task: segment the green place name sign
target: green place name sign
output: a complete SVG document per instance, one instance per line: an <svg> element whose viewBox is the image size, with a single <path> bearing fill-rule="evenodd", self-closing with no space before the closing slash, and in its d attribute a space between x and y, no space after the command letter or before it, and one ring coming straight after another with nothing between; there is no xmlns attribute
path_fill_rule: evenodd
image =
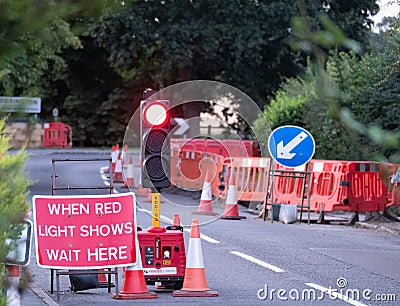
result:
<svg viewBox="0 0 400 306"><path fill-rule="evenodd" d="M31 113L40 113L41 111L41 99L39 98L21 97L10 97L0 96L0 112L4 112L6 113L10 112Z"/></svg>

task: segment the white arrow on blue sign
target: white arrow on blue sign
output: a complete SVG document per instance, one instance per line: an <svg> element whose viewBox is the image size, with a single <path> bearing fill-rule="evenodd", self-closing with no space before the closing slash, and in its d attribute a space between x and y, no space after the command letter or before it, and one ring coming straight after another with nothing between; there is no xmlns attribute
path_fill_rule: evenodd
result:
<svg viewBox="0 0 400 306"><path fill-rule="evenodd" d="M286 126L282 126L274 130L269 137L268 142L268 147L271 157L279 164L286 167L297 167L306 164L313 157L315 150L315 143L311 134L306 130L300 127L288 125Z"/></svg>

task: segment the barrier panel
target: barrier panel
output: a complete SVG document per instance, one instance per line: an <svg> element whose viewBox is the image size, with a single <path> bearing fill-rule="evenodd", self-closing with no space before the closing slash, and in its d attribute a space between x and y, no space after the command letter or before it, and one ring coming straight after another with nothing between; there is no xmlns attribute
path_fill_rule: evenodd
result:
<svg viewBox="0 0 400 306"><path fill-rule="evenodd" d="M170 139L171 148L178 148L182 150L193 150L203 152L218 154L225 158L232 157L260 157L260 150L258 142L253 140L227 140L207 139L196 138L192 139Z"/></svg>
<svg viewBox="0 0 400 306"><path fill-rule="evenodd" d="M351 175L348 171L348 167L347 162L343 161L327 160L310 160L310 211L319 211L330 212L339 210L346 211L354 211L356 203L353 198L350 198L351 182ZM274 200L276 203L289 204L294 204L298 205L302 202L302 197L306 198L307 194L303 194L304 178L293 178L287 177L281 178L277 177L274 182ZM299 171L305 171L304 168L287 168L285 170ZM276 169L286 168L278 165L275 165Z"/></svg>
<svg viewBox="0 0 400 306"><path fill-rule="evenodd" d="M204 143L204 152L216 154L223 156L225 158L232 156L236 156L231 154L233 153L232 152L226 148L222 141L211 139L207 139ZM238 142L235 146L239 146Z"/></svg>
<svg viewBox="0 0 400 306"><path fill-rule="evenodd" d="M225 200L227 193L227 189L230 176L233 173L235 177L235 182L238 201L255 202L263 202L268 191L267 185L268 179L268 173L270 165L270 158L246 158L234 157L232 158L228 158L224 160L223 171L221 174L221 180L223 184L223 188L219 190L219 197Z"/></svg>
<svg viewBox="0 0 400 306"><path fill-rule="evenodd" d="M225 158L230 157L240 157L247 158L252 157L251 152L251 150L249 150L249 143L246 148L246 145L244 141L241 141L243 142L236 140L223 140L222 143L225 148L228 153L229 151L229 155L224 155Z"/></svg>
<svg viewBox="0 0 400 306"><path fill-rule="evenodd" d="M388 194L384 181L380 178L381 167L379 163L369 162L356 162L324 160L310 160L310 210L330 212L339 210L357 212L368 212L381 211L386 207ZM295 178L295 171L304 171L304 169L286 168L279 165L275 165L275 170L288 170L294 171L292 176L278 177L274 177L274 203L291 204L300 205L302 198L307 194L303 194L304 178Z"/></svg>
<svg viewBox="0 0 400 306"><path fill-rule="evenodd" d="M306 172L306 165L295 168L288 168L275 163L273 168L275 172L284 171L285 175L273 175L273 203L301 205L307 197L306 191L309 187L310 210L327 212L338 211L367 212L382 211L388 206L400 204L400 179L394 183L390 183L390 178L397 174L400 165L387 163L381 164L376 162L328 160L310 160L310 187L304 178L295 173ZM251 157L238 157L233 155L248 154L256 154L252 151L256 142L250 141L223 140L225 141L198 139L172 141L171 149L171 182L177 186L189 190L201 190L204 181L205 169L214 174L212 182L212 194L225 200L229 179L232 172L235 176L238 201L263 202L268 190L268 177L270 162L269 158Z"/></svg>
<svg viewBox="0 0 400 306"><path fill-rule="evenodd" d="M205 151L205 139L193 138L195 139L185 139L185 141L182 147L181 146L181 150L190 150L192 149L196 151L203 152Z"/></svg>
<svg viewBox="0 0 400 306"><path fill-rule="evenodd" d="M346 182L346 169L345 165L342 161L332 160L311 160L310 165L311 178L310 201L310 209L313 211L332 211L339 210L350 211L351 209L348 202L348 185Z"/></svg>
<svg viewBox="0 0 400 306"><path fill-rule="evenodd" d="M274 174L273 179L273 185L274 189L272 202L282 204L294 204L298 205L302 202L301 195L303 192L304 183L304 179L299 177L299 176L296 172L306 172L306 165L294 168L285 167L278 164L274 162L274 170L279 174Z"/></svg>
<svg viewBox="0 0 400 306"><path fill-rule="evenodd" d="M347 168L349 180L349 203L352 207L353 211L369 212L382 211L385 209L387 202L387 189L383 180L382 180L380 175L381 171L381 164L374 162L368 162L356 161L354 162L347 162Z"/></svg>
<svg viewBox="0 0 400 306"><path fill-rule="evenodd" d="M208 171L212 179L211 186L213 195L218 195L218 187L220 184L218 178L218 173L222 172L223 159L220 155L191 150L182 150L174 149L171 153L171 180L172 184L186 190L201 190L204 182L206 172Z"/></svg>
<svg viewBox="0 0 400 306"><path fill-rule="evenodd" d="M246 148L246 150L249 156L256 157L261 157L261 150L258 141L252 140L245 140L243 142Z"/></svg>
<svg viewBox="0 0 400 306"><path fill-rule="evenodd" d="M203 153L195 151L190 150L180 150L173 152L173 157L171 160L171 182L175 185L182 188L189 190L197 190L202 187L203 182L198 179L201 178L201 172L199 166L200 161ZM176 163L173 162L176 161Z"/></svg>
<svg viewBox="0 0 400 306"><path fill-rule="evenodd" d="M52 122L48 123L44 123L44 127L43 146L45 147L72 148L72 129L69 125L59 122Z"/></svg>

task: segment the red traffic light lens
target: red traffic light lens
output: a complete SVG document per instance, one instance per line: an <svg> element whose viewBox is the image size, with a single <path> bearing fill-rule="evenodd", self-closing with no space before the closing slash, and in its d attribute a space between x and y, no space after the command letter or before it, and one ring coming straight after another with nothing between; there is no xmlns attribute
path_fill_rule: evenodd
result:
<svg viewBox="0 0 400 306"><path fill-rule="evenodd" d="M161 126L165 124L169 121L169 116L168 109L165 104L164 104L160 102L153 102L146 106L146 107L143 114L143 118L145 122L149 125L159 127L157 126Z"/></svg>

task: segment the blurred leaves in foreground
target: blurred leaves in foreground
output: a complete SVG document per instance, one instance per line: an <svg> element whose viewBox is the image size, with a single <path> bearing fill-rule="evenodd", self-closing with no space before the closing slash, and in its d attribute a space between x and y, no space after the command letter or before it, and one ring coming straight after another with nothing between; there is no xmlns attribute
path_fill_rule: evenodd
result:
<svg viewBox="0 0 400 306"><path fill-rule="evenodd" d="M27 156L22 149L21 151L10 153L9 148L10 133L5 129L5 120L0 118L0 209L0 290L5 288L7 279L5 263L5 259L10 250L14 250L16 246L13 244L6 244L6 239L16 240L21 233L23 220L29 208L29 205L26 200L28 193L28 188L31 183L26 172L24 167ZM5 304L5 300L0 296L0 305Z"/></svg>
<svg viewBox="0 0 400 306"><path fill-rule="evenodd" d="M293 48L308 53L309 57L306 74L285 80L270 103L265 109L264 113L272 128L286 124L296 124L307 128L316 140L316 158L327 159L390 161L400 163L400 35L398 18L386 25L386 33L372 34L371 38L380 42L379 47L376 45L365 53L358 43L346 37L341 30L330 21L327 15L320 15L320 29L315 29L310 25L304 8L302 8L303 15L293 19ZM259 123L255 122L256 128L260 128Z"/></svg>

